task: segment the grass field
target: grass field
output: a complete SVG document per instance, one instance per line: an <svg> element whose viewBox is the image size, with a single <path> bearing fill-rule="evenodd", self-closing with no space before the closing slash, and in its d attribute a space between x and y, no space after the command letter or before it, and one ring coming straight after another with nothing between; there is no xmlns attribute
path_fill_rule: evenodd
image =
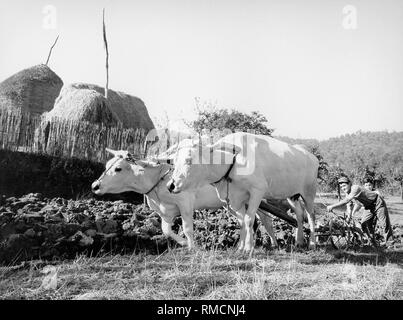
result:
<svg viewBox="0 0 403 320"><path fill-rule="evenodd" d="M403 299L403 250L392 250L384 251L367 247L358 251L342 251L325 248L309 251L294 251L257 249L251 258L240 255L233 249L222 251L211 251L197 250L190 252L180 248L171 249L159 255L107 255L100 257L79 256L73 261L56 261L52 262L32 261L20 265L0 268L0 299L208 299L212 300L229 299L377 299ZM403 203L398 199L387 199L393 224L402 224L403 216ZM53 273L44 274L45 266L53 266Z"/></svg>
<svg viewBox="0 0 403 320"><path fill-rule="evenodd" d="M41 286L46 276L41 272L46 264L39 261L34 261L16 270L2 269L0 276L1 286L0 299L209 299L213 300L224 299L384 299L402 299L403 280L402 265L402 252L385 253L375 252L361 253L319 250L307 252L280 252L257 250L252 258L238 256L234 250L224 251L201 251L189 252L183 249L174 249L157 256L142 255L122 256L118 255L93 258L81 256L72 261L66 261L52 264L58 271L54 289Z"/></svg>

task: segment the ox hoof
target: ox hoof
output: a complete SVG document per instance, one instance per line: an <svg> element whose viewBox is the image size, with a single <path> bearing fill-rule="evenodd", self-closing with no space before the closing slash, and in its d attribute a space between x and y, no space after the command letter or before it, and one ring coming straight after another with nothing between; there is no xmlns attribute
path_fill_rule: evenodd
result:
<svg viewBox="0 0 403 320"><path fill-rule="evenodd" d="M308 247L308 250L316 250L317 248L316 244L314 243L310 243Z"/></svg>
<svg viewBox="0 0 403 320"><path fill-rule="evenodd" d="M306 247L304 245L300 245L296 244L297 245L292 245L291 248L292 251L297 252L302 252L306 251Z"/></svg>
<svg viewBox="0 0 403 320"><path fill-rule="evenodd" d="M253 254L254 250L253 246L252 248L245 246L242 252L244 256L245 255L250 256Z"/></svg>
<svg viewBox="0 0 403 320"><path fill-rule="evenodd" d="M197 249L197 246L193 245L192 246L188 246L187 249L189 252L193 252L197 251L198 247Z"/></svg>

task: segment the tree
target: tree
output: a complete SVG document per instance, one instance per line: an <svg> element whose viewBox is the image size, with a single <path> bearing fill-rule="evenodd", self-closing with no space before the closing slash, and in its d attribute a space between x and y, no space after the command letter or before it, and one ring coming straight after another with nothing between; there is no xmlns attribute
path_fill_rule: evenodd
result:
<svg viewBox="0 0 403 320"><path fill-rule="evenodd" d="M340 189L338 183L338 179L343 176L347 176L346 175L344 171L340 166L336 165L336 166L332 165L328 166L324 176L323 183L328 191L332 191L337 190L339 201L340 199Z"/></svg>
<svg viewBox="0 0 403 320"><path fill-rule="evenodd" d="M324 159L321 153L318 145L309 145L308 148L311 153L316 156L319 162L318 175L319 183L326 183L326 178L329 172L328 171L328 164Z"/></svg>
<svg viewBox="0 0 403 320"><path fill-rule="evenodd" d="M403 201L403 165L401 164L400 166L395 168L393 171L393 179L399 183L400 187L400 196Z"/></svg>
<svg viewBox="0 0 403 320"><path fill-rule="evenodd" d="M202 134L204 130L212 131L215 130L221 130L227 129L233 132L239 131L246 132L249 130L254 130L256 134L272 136L273 129L268 128L266 124L268 121L265 116L257 111L253 111L249 114L243 113L233 109L230 110L226 109L219 109L213 105L200 107L200 100L196 99L196 108L197 116L196 120L189 122L185 122L188 126L194 130L199 134Z"/></svg>
<svg viewBox="0 0 403 320"><path fill-rule="evenodd" d="M369 177L375 180L377 188L385 188L382 192L385 194L394 194L398 189L401 196L403 186L400 184L399 175L394 173L395 169L403 165L403 132L389 132L385 131L379 132L360 132L353 134L348 134L335 138L331 138L324 141L320 141L319 145L324 158L331 166L339 162L350 178L358 182L362 182L365 178Z"/></svg>

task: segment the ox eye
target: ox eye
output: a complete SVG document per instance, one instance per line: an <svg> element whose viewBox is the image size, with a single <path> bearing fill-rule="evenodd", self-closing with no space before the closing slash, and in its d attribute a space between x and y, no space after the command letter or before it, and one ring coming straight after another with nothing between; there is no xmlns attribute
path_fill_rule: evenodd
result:
<svg viewBox="0 0 403 320"><path fill-rule="evenodd" d="M115 168L115 172L120 172L122 169L123 168L117 167Z"/></svg>

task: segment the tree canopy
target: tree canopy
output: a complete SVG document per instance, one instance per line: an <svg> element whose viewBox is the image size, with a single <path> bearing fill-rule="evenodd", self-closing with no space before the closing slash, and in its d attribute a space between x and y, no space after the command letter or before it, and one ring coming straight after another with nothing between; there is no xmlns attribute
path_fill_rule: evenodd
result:
<svg viewBox="0 0 403 320"><path fill-rule="evenodd" d="M333 190L337 186L335 177L343 173L345 174L356 183L363 183L365 178L370 178L375 181L377 188L385 188L389 192L399 189L403 192L403 132L389 132L385 131L377 132L365 132L359 131L352 134L348 134L322 141L314 139L294 139L286 137L278 137L278 139L291 143L303 143L311 147L316 147L326 163L328 172L324 177L324 183L328 188Z"/></svg>
<svg viewBox="0 0 403 320"><path fill-rule="evenodd" d="M197 119L186 124L198 133L202 134L203 130L219 130L228 129L232 132L240 131L247 132L254 129L255 134L272 135L273 129L270 129L267 125L268 121L265 116L257 111L253 111L249 114L232 109L228 109L212 107L207 108L197 107Z"/></svg>

